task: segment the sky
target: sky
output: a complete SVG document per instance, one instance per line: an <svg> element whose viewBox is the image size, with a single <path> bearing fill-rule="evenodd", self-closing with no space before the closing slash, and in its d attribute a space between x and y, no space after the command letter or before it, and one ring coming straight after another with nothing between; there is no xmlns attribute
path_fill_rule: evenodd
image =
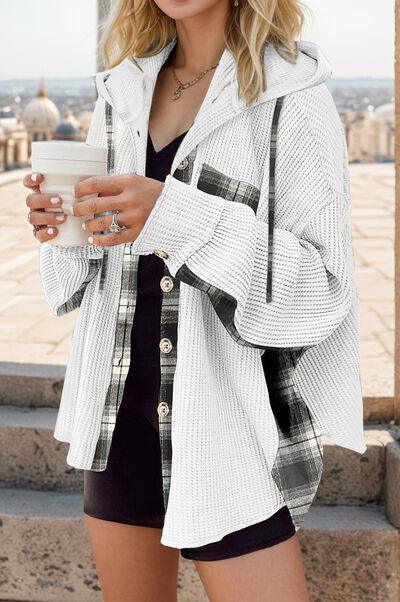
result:
<svg viewBox="0 0 400 602"><path fill-rule="evenodd" d="M43 75L48 78L83 77L92 75L96 70L97 0L0 0L0 79L38 78ZM316 41L332 64L334 77L393 77L394 17L394 0L304 0L303 4L310 8L306 13L306 25L301 39Z"/></svg>

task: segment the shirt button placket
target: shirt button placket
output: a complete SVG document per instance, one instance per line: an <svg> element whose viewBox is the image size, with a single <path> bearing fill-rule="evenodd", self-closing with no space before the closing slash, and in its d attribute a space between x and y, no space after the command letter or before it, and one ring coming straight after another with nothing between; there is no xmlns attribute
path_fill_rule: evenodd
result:
<svg viewBox="0 0 400 602"><path fill-rule="evenodd" d="M164 505L167 509L170 488L172 459L172 445L171 438L173 399L173 383L177 358L177 340L180 282L171 277L166 263L164 275L160 280L160 288L167 295L163 295L161 319L160 340L160 358L161 374L160 391L157 408L159 419L159 428L162 463L162 473ZM189 183L192 173L191 166L196 153L196 148L180 162L172 175L181 181ZM169 258L167 252L156 248L156 254L165 259Z"/></svg>

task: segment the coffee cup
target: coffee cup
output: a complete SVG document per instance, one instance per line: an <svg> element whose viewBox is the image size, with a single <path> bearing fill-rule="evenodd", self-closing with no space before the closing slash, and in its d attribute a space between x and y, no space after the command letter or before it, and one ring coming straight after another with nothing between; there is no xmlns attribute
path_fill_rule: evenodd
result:
<svg viewBox="0 0 400 602"><path fill-rule="evenodd" d="M77 202L98 196L96 194L78 198L74 198L74 187L78 182L93 176L102 176L107 175L107 152L106 148L90 146L84 142L51 140L32 142L31 164L33 172L41 173L44 177L39 187L42 194L53 194L62 198L62 208L49 208L45 211L54 212L62 211L69 216L64 223L57 225L58 234L47 242L64 247L89 245L88 236L82 228L82 223L94 217L93 215L79 216L73 216L73 205Z"/></svg>

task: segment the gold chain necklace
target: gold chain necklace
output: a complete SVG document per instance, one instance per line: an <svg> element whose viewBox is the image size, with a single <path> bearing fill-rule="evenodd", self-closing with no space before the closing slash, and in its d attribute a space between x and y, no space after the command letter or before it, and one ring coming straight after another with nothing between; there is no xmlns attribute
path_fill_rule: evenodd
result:
<svg viewBox="0 0 400 602"><path fill-rule="evenodd" d="M182 90L192 86L205 76L207 72L217 67L219 63L201 72L199 75L188 82L184 83L178 78L175 71L174 66L172 66L172 70L174 78L178 84L178 86L173 95L169 98L172 100L176 100L180 98L182 94Z"/></svg>

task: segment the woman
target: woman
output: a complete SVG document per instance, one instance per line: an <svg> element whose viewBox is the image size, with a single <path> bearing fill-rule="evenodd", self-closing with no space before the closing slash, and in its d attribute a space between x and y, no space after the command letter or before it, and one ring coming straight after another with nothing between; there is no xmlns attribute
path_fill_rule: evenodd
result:
<svg viewBox="0 0 400 602"><path fill-rule="evenodd" d="M102 41L107 70L97 75L97 100L87 144L108 147L108 177L88 179L76 185L74 213L84 217L89 246L65 248L47 242L57 236L57 220L42 211L55 204L39 191L40 173L24 181L33 191L26 200L40 245L40 268L45 295L55 316L79 308L54 437L70 443L67 463L84 470L85 516L105 600L176 600L178 550L195 564L210 600L280 600L302 602L308 597L296 531L315 494L322 471L322 435L361 454L364 448L358 354L358 336L352 250L346 145L342 124L325 82L332 73L328 62L316 44L294 41L303 26L303 14L297 0L186 0L122 0L117 3ZM78 200L94 192L96 199Z"/></svg>

